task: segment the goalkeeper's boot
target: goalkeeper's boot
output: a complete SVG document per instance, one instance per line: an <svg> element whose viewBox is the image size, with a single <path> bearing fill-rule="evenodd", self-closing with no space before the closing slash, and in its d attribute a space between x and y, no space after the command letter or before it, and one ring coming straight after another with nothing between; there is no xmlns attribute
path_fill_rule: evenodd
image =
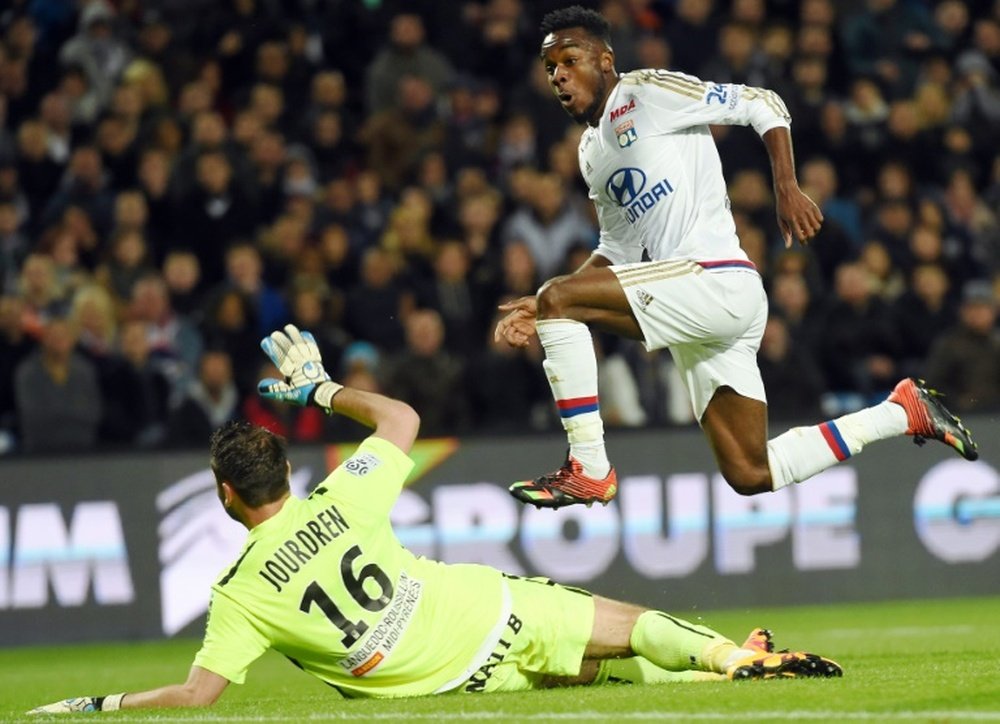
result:
<svg viewBox="0 0 1000 724"><path fill-rule="evenodd" d="M768 629L758 627L752 630L748 637L740 648L767 653L771 653L775 650L772 640L772 632Z"/></svg>
<svg viewBox="0 0 1000 724"><path fill-rule="evenodd" d="M581 463L568 454L565 463L557 470L529 481L517 481L509 487L510 494L521 502L534 505L538 508L558 508L576 504L583 504L589 506L597 502L605 505L613 499L617 492L617 477L613 466L603 479L595 479L584 474Z"/></svg>
<svg viewBox="0 0 1000 724"><path fill-rule="evenodd" d="M978 458L977 444L973 441L970 431L962 424L960 419L949 411L940 400L941 394L927 387L925 381L907 377L898 383L887 399L902 406L906 412L908 423L906 434L913 436L914 442L919 445L923 445L927 439L935 439L950 446L966 459L972 461Z"/></svg>
<svg viewBox="0 0 1000 724"><path fill-rule="evenodd" d="M758 628L753 630L741 648L754 652L730 664L726 671L727 679L734 680L769 679L776 678L823 678L840 677L844 672L838 663L826 658L812 653L783 651L775 652L769 629Z"/></svg>

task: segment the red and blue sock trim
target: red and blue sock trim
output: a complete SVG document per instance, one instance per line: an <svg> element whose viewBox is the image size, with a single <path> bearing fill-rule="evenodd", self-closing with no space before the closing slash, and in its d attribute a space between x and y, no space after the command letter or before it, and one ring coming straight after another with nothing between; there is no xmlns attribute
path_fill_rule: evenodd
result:
<svg viewBox="0 0 1000 724"><path fill-rule="evenodd" d="M819 429L825 440L839 462L851 457L851 452L835 423L832 421L819 424Z"/></svg>
<svg viewBox="0 0 1000 724"><path fill-rule="evenodd" d="M595 394L595 396L572 398L560 400L556 400L556 404L559 410L559 413L562 418L570 418L585 413L598 411L599 407L598 398Z"/></svg>

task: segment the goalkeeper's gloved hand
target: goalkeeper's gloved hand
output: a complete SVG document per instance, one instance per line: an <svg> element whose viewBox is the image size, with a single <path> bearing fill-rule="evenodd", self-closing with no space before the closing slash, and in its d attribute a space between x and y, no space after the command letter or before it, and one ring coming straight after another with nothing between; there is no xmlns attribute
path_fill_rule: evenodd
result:
<svg viewBox="0 0 1000 724"><path fill-rule="evenodd" d="M93 696L70 698L35 708L27 712L28 715L49 714L90 713L104 711L116 711L120 709L121 702L125 693L105 696Z"/></svg>
<svg viewBox="0 0 1000 724"><path fill-rule="evenodd" d="M293 324L287 324L284 331L276 331L261 341L261 347L283 375L285 379L265 378L258 383L258 391L263 397L302 406L313 403L330 412L333 396L344 387L333 381L323 367L321 356L313 335L307 331L300 332Z"/></svg>

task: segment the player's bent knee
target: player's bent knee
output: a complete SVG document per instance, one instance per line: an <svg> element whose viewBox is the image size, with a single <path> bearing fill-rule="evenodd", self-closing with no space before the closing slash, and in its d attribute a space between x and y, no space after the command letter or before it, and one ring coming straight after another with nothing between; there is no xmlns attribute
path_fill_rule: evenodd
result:
<svg viewBox="0 0 1000 724"><path fill-rule="evenodd" d="M537 294L537 318L564 318L571 304L566 283L569 277L559 276L546 281L539 290Z"/></svg>
<svg viewBox="0 0 1000 724"><path fill-rule="evenodd" d="M766 467L762 469L750 467L722 470L723 477L733 490L742 496L750 496L772 491L772 485L770 471Z"/></svg>

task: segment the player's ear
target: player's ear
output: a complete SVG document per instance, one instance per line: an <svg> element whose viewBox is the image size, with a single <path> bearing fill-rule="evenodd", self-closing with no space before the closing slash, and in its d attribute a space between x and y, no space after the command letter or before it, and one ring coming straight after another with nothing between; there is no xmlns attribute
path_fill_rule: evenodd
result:
<svg viewBox="0 0 1000 724"><path fill-rule="evenodd" d="M609 49L602 52L600 65L602 72L611 72L614 68L614 53Z"/></svg>
<svg viewBox="0 0 1000 724"><path fill-rule="evenodd" d="M229 482L224 481L219 484L220 491L219 496L220 500L225 508L229 509L231 507L236 496L236 493L233 487Z"/></svg>

